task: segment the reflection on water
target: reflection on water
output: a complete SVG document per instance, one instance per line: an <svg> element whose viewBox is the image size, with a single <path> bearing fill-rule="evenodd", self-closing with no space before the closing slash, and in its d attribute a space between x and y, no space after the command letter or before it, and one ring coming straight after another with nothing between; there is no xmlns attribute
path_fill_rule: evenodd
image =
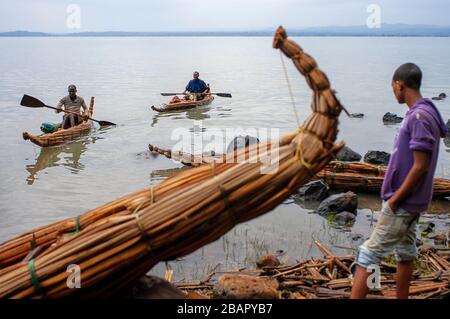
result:
<svg viewBox="0 0 450 319"><path fill-rule="evenodd" d="M166 169L153 170L150 174L150 185L154 185L178 173L182 171L191 168L187 166L183 166L179 167Z"/></svg>
<svg viewBox="0 0 450 319"><path fill-rule="evenodd" d="M151 123L151 127L155 126L160 118L170 118L175 120L182 119L187 119L199 121L211 118L211 116L207 113L211 110L211 106L201 107L184 110L179 110L161 113L156 112Z"/></svg>
<svg viewBox="0 0 450 319"><path fill-rule="evenodd" d="M87 146L100 138L97 137L91 137L81 141L77 141L66 145L54 147L45 147L41 148L41 151L34 164L26 165L26 169L30 174L26 179L28 185L32 185L38 177L38 173L48 168L52 167L63 166L68 168L72 174L76 174L85 167L81 161L80 162L82 156L87 150Z"/></svg>

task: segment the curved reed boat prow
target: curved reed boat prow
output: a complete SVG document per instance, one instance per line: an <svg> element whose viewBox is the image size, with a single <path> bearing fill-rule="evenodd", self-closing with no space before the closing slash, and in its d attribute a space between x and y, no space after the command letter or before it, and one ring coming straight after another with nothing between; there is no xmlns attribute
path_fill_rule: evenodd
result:
<svg viewBox="0 0 450 319"><path fill-rule="evenodd" d="M304 158L312 158L312 161L318 161L321 157L326 156L331 160L343 146L343 143L336 145L334 143L338 133L338 117L343 109L346 113L347 112L335 95L334 91L330 88L330 83L325 73L319 69L315 60L308 54L296 43L288 38L285 29L280 26L276 31L273 42L273 47L281 50L287 57L291 59L298 70L305 78L309 87L313 90L313 95L311 107L313 112L305 121L299 130L300 134L295 137L292 142L297 148L297 155L301 153ZM317 172L327 164L323 165L319 165ZM301 146L306 139L308 144ZM304 151L301 149L307 145ZM307 164L302 160L302 164Z"/></svg>
<svg viewBox="0 0 450 319"><path fill-rule="evenodd" d="M71 219L67 219L29 232L0 245L0 285L0 298L13 298L110 297L121 293L159 262L171 260L184 256L218 239L238 224L252 219L271 211L310 179L330 161L342 147L344 143L334 144L337 133L338 117L343 108L335 96L324 73L318 69L315 61L298 46L286 37L284 30L280 27L275 36L274 46L292 58L313 91L312 113L298 131L285 136L277 143L262 143L249 146L249 158L237 163L218 163L214 162L181 172L150 188L128 195ZM67 267L73 264L80 265L82 277L81 288L71 289L67 287ZM267 164L266 158L274 159ZM21 261L27 256L26 262Z"/></svg>
<svg viewBox="0 0 450 319"><path fill-rule="evenodd" d="M38 135L34 135L30 133L26 132L23 133L23 140L29 140L33 143L39 146L44 147L56 146L64 144L72 140L74 140L90 132L93 127L93 121L87 120L76 126L72 127L68 129L59 129L55 132L51 133L46 133ZM91 117L93 115L94 97L91 97L90 104L89 112Z"/></svg>

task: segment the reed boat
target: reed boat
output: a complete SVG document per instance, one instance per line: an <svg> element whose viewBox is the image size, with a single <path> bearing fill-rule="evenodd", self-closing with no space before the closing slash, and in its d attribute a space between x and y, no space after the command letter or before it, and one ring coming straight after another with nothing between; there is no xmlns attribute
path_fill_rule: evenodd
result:
<svg viewBox="0 0 450 319"><path fill-rule="evenodd" d="M202 100L192 101L190 100L188 101L181 99L181 102L174 103L170 103L172 102L162 104L160 107L152 106L151 107L154 111L159 112L165 112L174 111L185 110L194 108L202 106L208 105L214 100L214 96L212 95L206 95Z"/></svg>
<svg viewBox="0 0 450 319"><path fill-rule="evenodd" d="M93 121L88 120L76 126L72 127L68 129L64 129L60 128L56 132L50 133L46 133L38 135L34 135L28 132L23 132L23 139L28 140L37 145L43 147L58 146L64 144L68 142L76 139L90 132L93 127ZM94 97L91 97L89 111L91 117L93 113Z"/></svg>

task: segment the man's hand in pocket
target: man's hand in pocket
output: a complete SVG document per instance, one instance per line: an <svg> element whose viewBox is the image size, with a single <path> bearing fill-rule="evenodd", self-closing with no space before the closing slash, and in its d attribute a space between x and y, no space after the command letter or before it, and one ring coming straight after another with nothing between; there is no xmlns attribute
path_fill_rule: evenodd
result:
<svg viewBox="0 0 450 319"><path fill-rule="evenodd" d="M392 197L387 203L388 207L392 212L393 213L395 213L396 212L398 208L398 204L396 202Z"/></svg>

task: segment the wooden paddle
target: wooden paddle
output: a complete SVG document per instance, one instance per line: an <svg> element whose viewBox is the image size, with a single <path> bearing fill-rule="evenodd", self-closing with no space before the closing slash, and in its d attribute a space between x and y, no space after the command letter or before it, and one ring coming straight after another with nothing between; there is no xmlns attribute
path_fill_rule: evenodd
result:
<svg viewBox="0 0 450 319"><path fill-rule="evenodd" d="M232 98L232 95L229 93L204 93L206 95L216 95L221 97ZM185 95L182 93L161 93L162 96L170 96L181 95ZM198 93L198 94L202 94L203 93Z"/></svg>
<svg viewBox="0 0 450 319"><path fill-rule="evenodd" d="M20 104L23 106L34 108L39 108L43 107L52 109L70 114L80 115L80 114L73 112L46 105L43 102L36 98L28 95L24 95L22 99ZM87 118L91 120L98 123L101 126L116 126L116 124L108 121L99 121L89 117Z"/></svg>

